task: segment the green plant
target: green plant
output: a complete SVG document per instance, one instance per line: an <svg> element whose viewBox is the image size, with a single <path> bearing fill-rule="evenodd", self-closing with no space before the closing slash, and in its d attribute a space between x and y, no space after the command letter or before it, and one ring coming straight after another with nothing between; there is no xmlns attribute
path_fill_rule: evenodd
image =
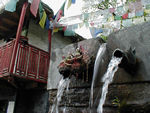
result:
<svg viewBox="0 0 150 113"><path fill-rule="evenodd" d="M118 97L116 95L115 97L112 101L112 104L118 107L120 107L121 103L120 105L120 101Z"/></svg>

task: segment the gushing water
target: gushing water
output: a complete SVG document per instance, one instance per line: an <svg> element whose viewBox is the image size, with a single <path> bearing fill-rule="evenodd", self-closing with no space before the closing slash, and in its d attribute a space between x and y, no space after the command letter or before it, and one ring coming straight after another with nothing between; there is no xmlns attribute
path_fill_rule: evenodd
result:
<svg viewBox="0 0 150 113"><path fill-rule="evenodd" d="M98 113L103 113L103 107L106 97L106 96L108 92L108 88L109 84L113 81L114 74L117 70L118 68L118 64L121 62L122 58L120 58L112 57L112 58L108 66L107 72L105 73L102 79L102 82L104 82L102 89L102 93L101 96L97 110Z"/></svg>
<svg viewBox="0 0 150 113"><path fill-rule="evenodd" d="M58 108L59 104L61 100L61 98L66 88L66 91L70 90L69 89L70 79L68 78L64 79L62 78L59 83L58 85L58 89L56 99L55 97L54 103L52 107L51 113L59 113Z"/></svg>
<svg viewBox="0 0 150 113"><path fill-rule="evenodd" d="M100 62L101 64L102 57L104 53L106 50L106 43L105 43L101 45L100 45L95 61L94 66L93 77L91 86L90 99L89 103L90 107L91 109L93 105L93 93L94 85L96 77L98 70Z"/></svg>

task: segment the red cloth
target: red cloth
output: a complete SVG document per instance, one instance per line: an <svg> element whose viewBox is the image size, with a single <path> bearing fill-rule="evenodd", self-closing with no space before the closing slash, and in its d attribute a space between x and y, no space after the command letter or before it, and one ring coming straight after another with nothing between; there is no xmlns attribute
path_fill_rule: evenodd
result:
<svg viewBox="0 0 150 113"><path fill-rule="evenodd" d="M39 6L40 0L33 0L31 4L30 9L31 13L36 17Z"/></svg>
<svg viewBox="0 0 150 113"><path fill-rule="evenodd" d="M128 13L127 13L123 15L122 18L123 19L127 19L128 17Z"/></svg>

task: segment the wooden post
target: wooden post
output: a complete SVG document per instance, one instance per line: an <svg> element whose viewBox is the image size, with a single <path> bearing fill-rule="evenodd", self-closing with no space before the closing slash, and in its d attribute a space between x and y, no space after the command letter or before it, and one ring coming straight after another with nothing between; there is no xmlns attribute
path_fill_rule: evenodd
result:
<svg viewBox="0 0 150 113"><path fill-rule="evenodd" d="M51 41L52 37L52 30L50 28L48 31L48 35L49 47L49 56L51 56L51 45L52 39Z"/></svg>
<svg viewBox="0 0 150 113"><path fill-rule="evenodd" d="M17 52L18 45L21 33L23 25L26 12L26 10L28 6L28 2L25 2L23 5L21 13L19 22L17 31L16 36L15 42L13 50L11 62L10 69L10 73L13 73L13 68L14 70L15 63Z"/></svg>

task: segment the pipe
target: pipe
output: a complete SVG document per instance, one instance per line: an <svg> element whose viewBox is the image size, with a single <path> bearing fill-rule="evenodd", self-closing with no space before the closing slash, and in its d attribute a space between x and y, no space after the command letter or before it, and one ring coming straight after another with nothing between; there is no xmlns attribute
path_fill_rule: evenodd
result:
<svg viewBox="0 0 150 113"><path fill-rule="evenodd" d="M118 49L117 49L113 52L113 56L118 57L116 58L121 58L122 57L121 63L119 65L120 68L124 68L126 72L127 72L133 75L134 74L136 73L137 69L137 59L135 53L135 49L130 48L129 50L125 51Z"/></svg>

